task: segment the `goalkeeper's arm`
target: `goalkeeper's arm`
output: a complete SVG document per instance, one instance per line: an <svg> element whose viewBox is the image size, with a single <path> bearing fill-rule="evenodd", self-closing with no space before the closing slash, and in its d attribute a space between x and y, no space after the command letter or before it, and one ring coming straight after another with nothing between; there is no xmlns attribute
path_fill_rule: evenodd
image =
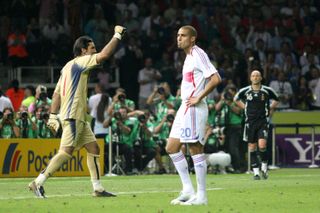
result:
<svg viewBox="0 0 320 213"><path fill-rule="evenodd" d="M126 30L127 29L121 26L117 25L114 29L114 35L112 38L97 55L97 57L96 59L98 64L102 63L103 62L109 58L112 54L116 48L119 42L122 38Z"/></svg>
<svg viewBox="0 0 320 213"><path fill-rule="evenodd" d="M50 111L53 114L58 114L60 106L60 100L61 102L60 95L58 93L54 93L52 97L52 101Z"/></svg>

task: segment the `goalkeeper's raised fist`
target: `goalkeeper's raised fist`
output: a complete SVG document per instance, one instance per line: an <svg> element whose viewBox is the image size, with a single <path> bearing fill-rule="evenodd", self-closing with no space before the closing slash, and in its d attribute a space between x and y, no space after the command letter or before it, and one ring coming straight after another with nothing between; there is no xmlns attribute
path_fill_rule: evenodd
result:
<svg viewBox="0 0 320 213"><path fill-rule="evenodd" d="M115 37L120 40L121 40L126 31L126 28L122 26L118 25L116 25L114 29L114 37Z"/></svg>
<svg viewBox="0 0 320 213"><path fill-rule="evenodd" d="M49 119L47 125L50 130L51 130L54 135L56 135L56 134L58 131L60 127L60 124L59 119L57 115L58 114L55 114L51 113L49 117Z"/></svg>

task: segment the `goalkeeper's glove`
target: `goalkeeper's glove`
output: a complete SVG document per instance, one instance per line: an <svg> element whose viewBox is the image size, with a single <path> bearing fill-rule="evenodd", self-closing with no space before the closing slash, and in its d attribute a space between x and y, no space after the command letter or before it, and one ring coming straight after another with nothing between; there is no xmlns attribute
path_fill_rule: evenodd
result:
<svg viewBox="0 0 320 213"><path fill-rule="evenodd" d="M47 123L48 128L51 130L54 135L56 135L56 134L58 131L60 127L60 122L57 114L51 113L49 117L49 119Z"/></svg>
<svg viewBox="0 0 320 213"><path fill-rule="evenodd" d="M126 31L126 28L122 26L118 25L117 24L114 28L114 36L112 36L118 39L121 40Z"/></svg>

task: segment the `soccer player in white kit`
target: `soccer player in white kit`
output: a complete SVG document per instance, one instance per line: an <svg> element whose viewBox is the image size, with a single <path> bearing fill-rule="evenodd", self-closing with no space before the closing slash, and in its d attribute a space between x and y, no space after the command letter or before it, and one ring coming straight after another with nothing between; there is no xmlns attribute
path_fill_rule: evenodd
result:
<svg viewBox="0 0 320 213"><path fill-rule="evenodd" d="M173 162L182 182L183 188L178 197L171 201L172 205L207 205L206 184L206 176L207 168L205 156L203 152L205 131L208 114L208 110L205 98L221 81L220 76L216 69L211 63L206 53L195 44L197 36L197 31L191 26L187 25L180 28L177 34L177 40L178 48L185 50L186 56L183 67L183 77L181 87L181 93L182 103L175 118L167 143L166 150ZM182 143L188 143L190 151L194 164L197 182L197 192L195 193L188 171L188 165L185 157L181 150Z"/></svg>

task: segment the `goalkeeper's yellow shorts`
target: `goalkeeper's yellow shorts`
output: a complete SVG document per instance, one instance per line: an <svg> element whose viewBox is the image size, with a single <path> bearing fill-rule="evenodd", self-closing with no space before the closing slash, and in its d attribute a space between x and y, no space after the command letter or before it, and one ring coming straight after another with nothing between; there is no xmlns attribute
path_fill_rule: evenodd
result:
<svg viewBox="0 0 320 213"><path fill-rule="evenodd" d="M70 119L62 121L62 128L63 130L61 138L61 142L60 147L75 147L75 151L81 148L86 144L93 142L97 141L96 140L95 136L91 129L90 124L87 122L77 120Z"/></svg>

